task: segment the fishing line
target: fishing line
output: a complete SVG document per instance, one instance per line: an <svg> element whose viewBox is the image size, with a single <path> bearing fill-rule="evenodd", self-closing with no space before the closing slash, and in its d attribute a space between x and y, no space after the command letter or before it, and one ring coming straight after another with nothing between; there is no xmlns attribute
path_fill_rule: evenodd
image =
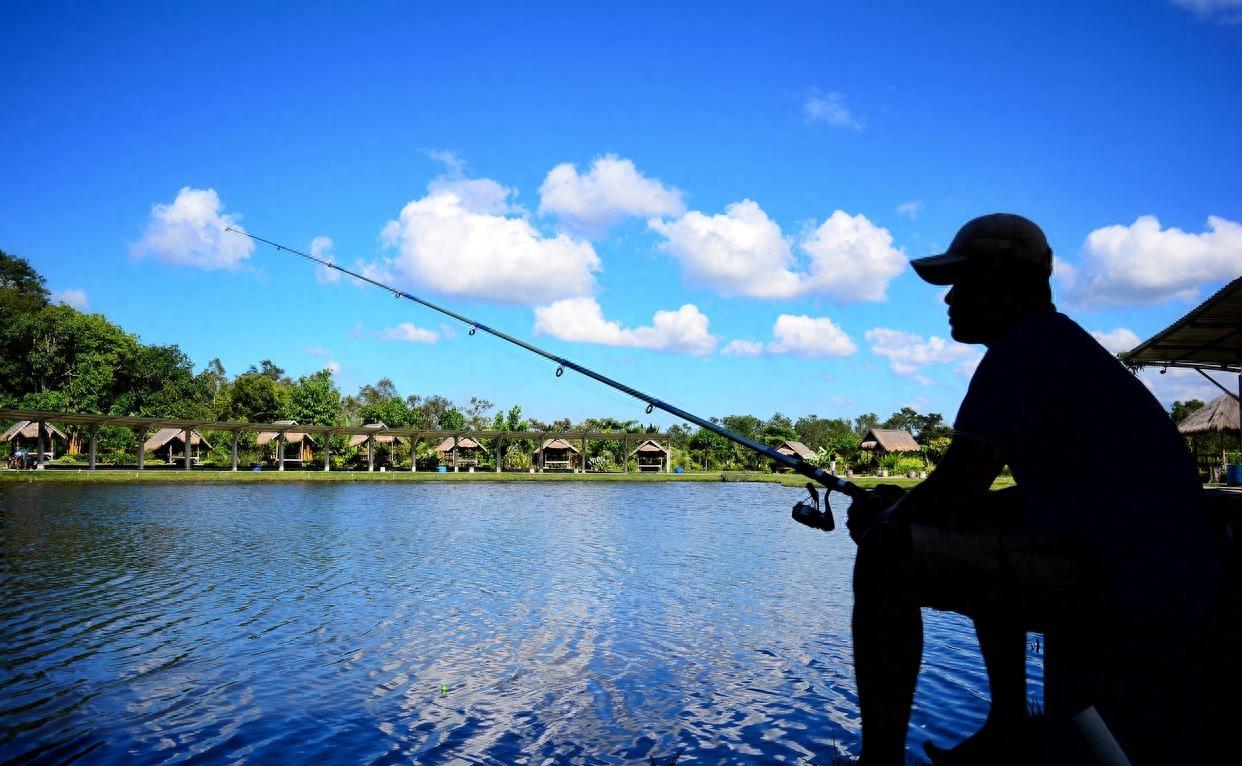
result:
<svg viewBox="0 0 1242 766"><path fill-rule="evenodd" d="M762 455L831 489L853 497L864 497L867 491L797 457L786 455L773 448L725 428L689 412L522 340L451 310L357 272L345 268L329 261L230 226L225 231L241 235L350 276L391 293L394 297L407 299L458 321L468 327L470 336L482 331L558 364L555 375L560 378L565 371L572 370L647 404L646 413L650 413L657 409L701 427Z"/></svg>

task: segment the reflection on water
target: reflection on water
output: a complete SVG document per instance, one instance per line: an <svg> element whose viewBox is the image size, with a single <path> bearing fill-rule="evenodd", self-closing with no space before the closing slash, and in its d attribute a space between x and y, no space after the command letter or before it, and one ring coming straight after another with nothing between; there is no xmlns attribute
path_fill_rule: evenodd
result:
<svg viewBox="0 0 1242 766"><path fill-rule="evenodd" d="M766 484L518 484L407 484L0 486L0 760L25 762L156 763L328 762L333 763L624 764L680 752L680 763L829 763L835 750L857 752L858 720L849 641L850 575L854 547L845 534L823 535L790 522L787 509L801 492ZM972 630L962 617L928 613L926 661L918 692L910 742L951 739L979 726L985 713L986 684Z"/></svg>

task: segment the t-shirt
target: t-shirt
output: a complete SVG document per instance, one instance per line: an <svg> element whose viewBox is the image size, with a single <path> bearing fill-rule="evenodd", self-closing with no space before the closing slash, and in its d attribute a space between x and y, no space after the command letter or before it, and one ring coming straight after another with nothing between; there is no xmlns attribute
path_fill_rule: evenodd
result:
<svg viewBox="0 0 1242 766"><path fill-rule="evenodd" d="M1190 627L1204 623L1214 606L1219 566L1218 553L1193 458L1173 422L1142 382L1075 322L1058 312L1042 312L1025 317L1004 337L990 347L976 370L955 421L955 438L972 438L1001 448L1021 493L1024 527L1060 537L1085 549L1097 559L1109 603L1138 621Z"/></svg>

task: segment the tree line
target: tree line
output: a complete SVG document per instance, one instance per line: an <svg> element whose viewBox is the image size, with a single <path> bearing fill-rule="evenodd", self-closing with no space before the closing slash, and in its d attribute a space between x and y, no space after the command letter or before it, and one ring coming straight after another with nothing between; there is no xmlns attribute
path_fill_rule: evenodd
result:
<svg viewBox="0 0 1242 766"><path fill-rule="evenodd" d="M502 409L479 396L458 404L441 395L404 394L387 377L345 395L327 369L294 378L272 360L264 359L231 376L217 357L196 372L194 362L176 345L147 344L98 313L87 313L52 301L44 278L25 259L0 251L0 405L16 409L239 422L293 420L300 424L354 426L381 421L389 426L458 431L500 430L658 432L656 425L607 417L544 421L525 415L518 403ZM910 432L925 451L917 460L935 462L946 448L951 431L939 413L922 414L906 406L885 419L871 412L852 418L823 418L811 413L795 419L778 412L765 419L744 413L712 419L720 425L774 447L790 439L804 443L822 461L837 460L839 469L875 467L875 457L859 448L860 438L873 427L896 428ZM682 423L669 428L674 464L689 468L766 470L766 459L701 428ZM101 455L132 453L134 435L127 429L103 429L99 435ZM621 441L591 443L590 464L606 468L626 460ZM68 433L77 449L84 435L71 427ZM334 450L344 452L343 440Z"/></svg>

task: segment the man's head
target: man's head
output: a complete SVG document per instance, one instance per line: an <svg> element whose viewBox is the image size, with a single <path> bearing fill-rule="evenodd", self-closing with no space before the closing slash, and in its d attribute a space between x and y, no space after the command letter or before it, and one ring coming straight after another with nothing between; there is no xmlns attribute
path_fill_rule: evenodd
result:
<svg viewBox="0 0 1242 766"><path fill-rule="evenodd" d="M964 343L989 343L1004 334L1015 321L1028 314L1053 309L1049 280L1052 270L1052 252L1041 229L1028 219L1014 214L997 213L974 219L961 228L946 253L913 260L912 267L927 282L937 285L953 285L944 301L949 305L949 318L953 338Z"/></svg>

